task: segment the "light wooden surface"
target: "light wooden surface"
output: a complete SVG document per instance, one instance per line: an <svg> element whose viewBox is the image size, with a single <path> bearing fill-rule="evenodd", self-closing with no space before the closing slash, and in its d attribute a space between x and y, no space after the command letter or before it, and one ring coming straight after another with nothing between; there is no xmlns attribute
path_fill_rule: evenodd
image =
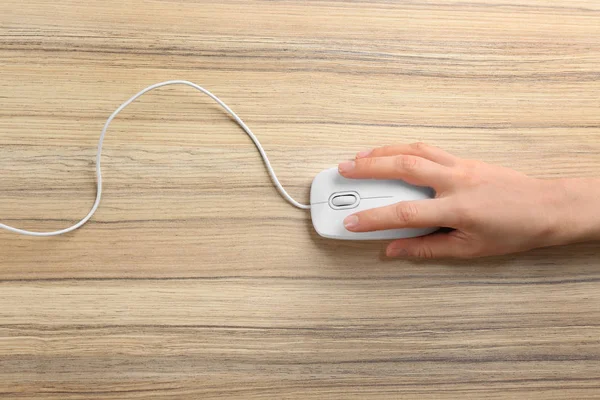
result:
<svg viewBox="0 0 600 400"><path fill-rule="evenodd" d="M308 213L292 208L276 194L250 141L211 101L186 87L157 90L129 108L110 128L104 150L105 197L97 214L83 229L63 237L36 239L0 232L0 399L270 399L489 398L568 399L600 398L600 254L597 243L542 250L520 255L467 262L383 262L378 258L382 243L345 243L320 239L312 230ZM204 85L228 103L256 131L284 184L296 198L307 202L310 183L315 173L373 145L423 140L463 156L499 163L538 176L600 176L600 4L596 1L295 1L205 1L179 0L131 1L3 0L0 4L0 221L25 228L46 230L64 227L86 214L94 198L94 158L98 136L106 117L123 101L146 85L168 79L187 79Z"/></svg>

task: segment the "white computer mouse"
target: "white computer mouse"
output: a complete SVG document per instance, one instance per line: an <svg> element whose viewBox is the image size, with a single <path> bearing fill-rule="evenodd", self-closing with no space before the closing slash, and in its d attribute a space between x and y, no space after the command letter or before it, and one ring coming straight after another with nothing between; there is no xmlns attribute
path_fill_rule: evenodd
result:
<svg viewBox="0 0 600 400"><path fill-rule="evenodd" d="M383 240L415 237L429 234L436 231L438 227L420 229L399 229L370 232L352 232L345 229L343 221L346 217L360 211L394 204L403 201L421 200L433 198L436 194L432 188L415 186L399 180L348 179L340 175L337 168L332 168L320 172L312 181L310 197L312 222L317 233L321 236L332 239L351 240Z"/></svg>

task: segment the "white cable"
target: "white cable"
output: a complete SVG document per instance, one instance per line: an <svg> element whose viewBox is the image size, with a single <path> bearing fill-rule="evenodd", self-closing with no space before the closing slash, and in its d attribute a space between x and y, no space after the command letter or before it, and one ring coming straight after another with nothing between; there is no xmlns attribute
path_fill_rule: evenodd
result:
<svg viewBox="0 0 600 400"><path fill-rule="evenodd" d="M49 232L38 232L25 230L16 228L0 223L0 229L4 229L19 234L34 236L52 236L64 234L77 229L86 223L95 213L100 203L102 191L101 160L101 155L104 138L108 128L113 119L124 109L142 95L157 88L169 85L180 84L190 86L207 95L220 105L240 126L250 138L258 150L263 160L272 181L282 197L297 208L304 209L310 209L310 205L301 204L295 200L288 194L279 181L260 142L250 129L224 102L207 90L198 85L188 81L180 80L171 80L152 85L144 89L125 102L110 115L103 128L99 140L96 158L96 169L97 191L95 202L87 215L81 220L70 227L61 230Z"/></svg>

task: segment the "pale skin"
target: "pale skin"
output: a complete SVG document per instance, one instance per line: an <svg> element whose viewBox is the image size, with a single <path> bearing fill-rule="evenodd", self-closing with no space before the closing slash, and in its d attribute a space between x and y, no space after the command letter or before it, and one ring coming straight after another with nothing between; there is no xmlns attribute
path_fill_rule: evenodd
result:
<svg viewBox="0 0 600 400"><path fill-rule="evenodd" d="M387 146L359 153L354 160L341 163L339 169L341 175L355 179L399 179L415 185L432 187L436 192L435 199L397 203L390 206L358 212L346 218L344 224L349 231L360 232L402 228L418 228L438 226L453 229L421 237L397 240L389 244L386 250L387 257L438 258L472 258L521 252L536 248L600 240L600 179L537 179L510 169L474 160L461 159L441 149L421 143Z"/></svg>

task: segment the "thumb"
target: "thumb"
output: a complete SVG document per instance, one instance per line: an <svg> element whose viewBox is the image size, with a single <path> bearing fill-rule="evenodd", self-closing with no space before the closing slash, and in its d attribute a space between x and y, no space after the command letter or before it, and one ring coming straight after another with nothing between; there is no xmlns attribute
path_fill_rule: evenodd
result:
<svg viewBox="0 0 600 400"><path fill-rule="evenodd" d="M469 258L469 253L468 242L453 235L448 233L436 233L420 237L397 240L389 244L386 250L387 257L401 257L427 259L440 258Z"/></svg>

